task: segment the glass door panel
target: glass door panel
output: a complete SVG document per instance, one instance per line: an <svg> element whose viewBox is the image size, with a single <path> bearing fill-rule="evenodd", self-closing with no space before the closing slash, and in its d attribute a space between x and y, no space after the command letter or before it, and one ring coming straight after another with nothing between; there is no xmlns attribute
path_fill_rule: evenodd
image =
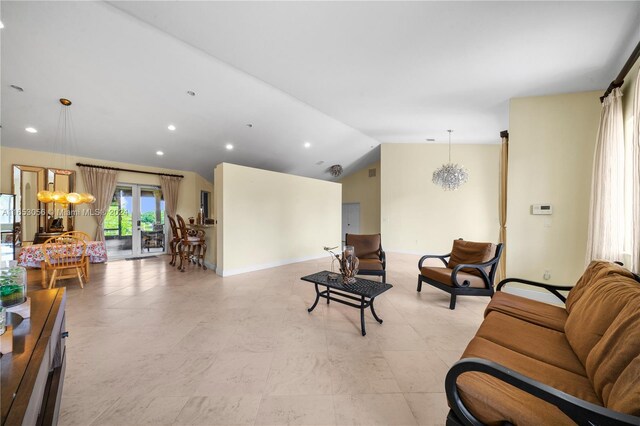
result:
<svg viewBox="0 0 640 426"><path fill-rule="evenodd" d="M166 244L165 219L165 206L161 190L157 187L140 187L139 190L139 217L138 226L140 245L139 255L164 253Z"/></svg>
<svg viewBox="0 0 640 426"><path fill-rule="evenodd" d="M118 184L115 191L112 201L104 221L105 236L107 249L109 257L118 258L127 257L133 255L133 216L134 186Z"/></svg>

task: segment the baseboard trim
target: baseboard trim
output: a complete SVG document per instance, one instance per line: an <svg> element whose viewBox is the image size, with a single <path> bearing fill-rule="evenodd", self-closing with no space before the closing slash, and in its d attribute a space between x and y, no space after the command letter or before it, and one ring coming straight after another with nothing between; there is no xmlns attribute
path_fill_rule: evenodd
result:
<svg viewBox="0 0 640 426"><path fill-rule="evenodd" d="M311 260L315 260L323 258L328 257L326 253L319 255L314 255L296 258L282 260L271 262L239 268L229 270L225 270L221 268L216 268L216 274L225 277L272 268Z"/></svg>

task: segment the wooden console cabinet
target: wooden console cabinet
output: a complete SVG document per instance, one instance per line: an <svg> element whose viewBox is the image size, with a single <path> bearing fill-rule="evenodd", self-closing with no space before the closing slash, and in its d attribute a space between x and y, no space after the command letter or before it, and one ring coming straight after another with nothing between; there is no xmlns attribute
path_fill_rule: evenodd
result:
<svg viewBox="0 0 640 426"><path fill-rule="evenodd" d="M27 426L38 425L57 425L66 363L64 342L67 335L65 327L65 311L66 295L64 287L57 289L36 291L29 294L31 298L31 318L25 319L14 326L13 352L2 356L0 360L0 403L1 425L6 426L23 425Z"/></svg>

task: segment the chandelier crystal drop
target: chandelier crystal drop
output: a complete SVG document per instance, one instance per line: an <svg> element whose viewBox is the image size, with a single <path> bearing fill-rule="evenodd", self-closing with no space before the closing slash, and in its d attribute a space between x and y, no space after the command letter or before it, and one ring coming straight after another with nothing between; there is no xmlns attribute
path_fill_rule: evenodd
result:
<svg viewBox="0 0 640 426"><path fill-rule="evenodd" d="M451 163L451 134L454 130L447 130L449 133L449 162L443 165L435 171L433 172L432 181L433 183L442 187L446 191L453 191L458 189L463 184L467 182L469 176L468 171L464 166Z"/></svg>

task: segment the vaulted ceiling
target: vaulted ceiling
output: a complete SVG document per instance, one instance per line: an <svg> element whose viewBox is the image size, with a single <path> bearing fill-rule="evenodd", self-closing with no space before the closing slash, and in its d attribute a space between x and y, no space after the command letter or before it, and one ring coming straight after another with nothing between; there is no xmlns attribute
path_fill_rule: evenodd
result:
<svg viewBox="0 0 640 426"><path fill-rule="evenodd" d="M327 166L341 163L348 173L376 159L380 142L425 142L429 137L444 143L449 128L454 129L454 143L496 143L500 131L508 128L508 100L513 97L603 89L615 77L625 57L640 37L640 2L83 2L1 2L2 80L2 144L52 152L60 108L57 98L70 97L79 156L195 171L211 180L214 165L224 161L328 180ZM39 129L35 135L23 131L29 126ZM22 93L8 87L12 84L24 88Z"/></svg>

